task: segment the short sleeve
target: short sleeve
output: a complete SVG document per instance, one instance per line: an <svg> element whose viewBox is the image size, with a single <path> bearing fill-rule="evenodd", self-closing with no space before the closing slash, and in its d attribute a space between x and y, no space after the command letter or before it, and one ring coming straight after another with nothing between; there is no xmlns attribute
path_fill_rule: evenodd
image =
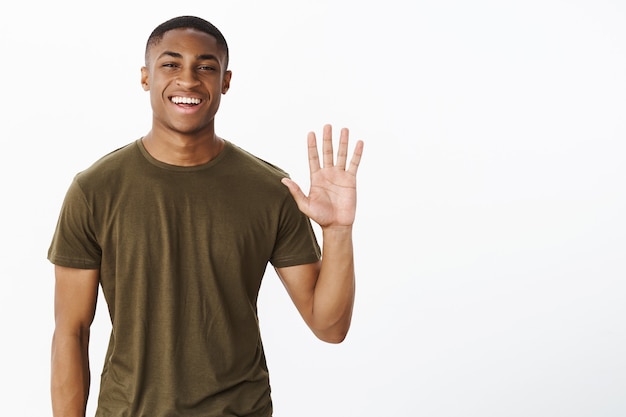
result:
<svg viewBox="0 0 626 417"><path fill-rule="evenodd" d="M309 218L300 211L292 197L288 195L283 204L281 210L278 234L270 262L275 267L285 267L305 264L317 262L321 257L321 251Z"/></svg>
<svg viewBox="0 0 626 417"><path fill-rule="evenodd" d="M97 241L94 225L93 213L81 188L75 177L67 192L61 210L58 221L48 253L48 259L55 265L83 269L99 269L102 251Z"/></svg>

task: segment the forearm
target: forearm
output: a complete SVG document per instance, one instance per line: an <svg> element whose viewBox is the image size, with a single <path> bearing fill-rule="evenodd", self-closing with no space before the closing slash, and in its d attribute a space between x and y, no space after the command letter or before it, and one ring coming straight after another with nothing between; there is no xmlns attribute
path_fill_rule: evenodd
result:
<svg viewBox="0 0 626 417"><path fill-rule="evenodd" d="M51 372L51 393L53 417L84 417L90 384L90 374L88 354L89 330L85 329L79 334L66 334L55 332L52 345Z"/></svg>
<svg viewBox="0 0 626 417"><path fill-rule="evenodd" d="M321 339L333 343L339 343L344 339L350 326L355 296L355 279L352 234L352 227L343 227L339 228L323 228L323 244L321 268L315 287L312 307L313 327L317 336Z"/></svg>

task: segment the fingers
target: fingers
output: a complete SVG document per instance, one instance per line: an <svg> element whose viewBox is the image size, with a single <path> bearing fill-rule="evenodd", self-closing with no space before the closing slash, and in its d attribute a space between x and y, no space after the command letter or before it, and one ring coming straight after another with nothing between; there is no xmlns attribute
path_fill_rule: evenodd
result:
<svg viewBox="0 0 626 417"><path fill-rule="evenodd" d="M360 163L364 145L363 141L358 140L354 150L354 152L350 162L350 166L347 171L352 174L356 175Z"/></svg>
<svg viewBox="0 0 626 417"><path fill-rule="evenodd" d="M306 208L307 204L307 197L298 185L292 180L288 178L283 178L281 181L289 190L300 210L304 212Z"/></svg>
<svg viewBox="0 0 626 417"><path fill-rule="evenodd" d="M323 156L323 163L325 168L333 166L333 156L332 133L332 129L331 125L327 124L323 128L323 144L322 148Z"/></svg>
<svg viewBox="0 0 626 417"><path fill-rule="evenodd" d="M346 165L348 149L348 144L349 130L346 128L342 128L340 134L339 145L337 155L336 165L338 168L345 169Z"/></svg>
<svg viewBox="0 0 626 417"><path fill-rule="evenodd" d="M336 160L334 160L332 133L332 127L329 123L323 126L322 139L323 137L322 150L322 162L324 168L335 167L345 170L348 156L349 134L349 129L345 128L341 128ZM321 168L317 146L316 136L314 132L308 133L308 148L309 164L311 173L315 172ZM347 171L353 174L356 174L360 162L363 149L363 142L358 140Z"/></svg>
<svg viewBox="0 0 626 417"><path fill-rule="evenodd" d="M308 149L308 153L310 172L313 173L320 169L320 164L317 146L316 137L314 132L310 132L307 137Z"/></svg>

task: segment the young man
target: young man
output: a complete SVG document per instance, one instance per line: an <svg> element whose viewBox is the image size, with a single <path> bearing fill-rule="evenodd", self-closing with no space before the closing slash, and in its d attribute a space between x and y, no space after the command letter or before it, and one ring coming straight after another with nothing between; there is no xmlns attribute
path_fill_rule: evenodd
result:
<svg viewBox="0 0 626 417"><path fill-rule="evenodd" d="M356 173L364 145L359 141L348 163L348 130L341 131L337 156L333 156L331 126L323 127L323 158L319 162L315 133L308 136L311 188L308 196L278 168L251 155L215 134L214 120L222 95L228 91L232 73L228 69L228 47L220 31L207 21L186 15L158 25L148 40L141 80L144 90L149 91L153 115L152 129L142 138L107 155L76 176L67 193L48 257L55 266L55 329L52 346L51 400L55 417L84 416L90 383L88 345L99 285L104 292L112 323L112 333L102 375L97 417L272 416L269 379L256 316L257 295L268 262L273 265L300 314L317 337L330 343L342 342L350 325L354 294L352 232L356 203ZM322 227L323 246L320 252L309 218Z"/></svg>

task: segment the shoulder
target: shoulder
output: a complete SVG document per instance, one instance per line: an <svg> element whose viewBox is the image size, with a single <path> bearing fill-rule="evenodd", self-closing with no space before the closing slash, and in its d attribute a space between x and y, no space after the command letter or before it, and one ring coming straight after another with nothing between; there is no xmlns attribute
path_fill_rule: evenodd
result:
<svg viewBox="0 0 626 417"><path fill-rule="evenodd" d="M281 178L288 176L288 173L281 168L247 151L231 142L226 141L226 145L229 153L229 157L233 158L234 161L241 164L247 168L253 171L270 176Z"/></svg>
<svg viewBox="0 0 626 417"><path fill-rule="evenodd" d="M136 165L136 159L140 154L136 140L126 145L116 149L98 159L94 162L86 169L77 174L75 180L80 183L90 183L101 180L109 180L111 176Z"/></svg>
<svg viewBox="0 0 626 417"><path fill-rule="evenodd" d="M222 168L224 169L222 179L224 184L229 184L230 188L236 185L237 191L249 199L252 198L258 201L264 201L273 205L280 204L292 199L288 189L280 180L286 177L289 177L288 173L281 168L249 152L234 144L227 142L227 153L223 161Z"/></svg>

